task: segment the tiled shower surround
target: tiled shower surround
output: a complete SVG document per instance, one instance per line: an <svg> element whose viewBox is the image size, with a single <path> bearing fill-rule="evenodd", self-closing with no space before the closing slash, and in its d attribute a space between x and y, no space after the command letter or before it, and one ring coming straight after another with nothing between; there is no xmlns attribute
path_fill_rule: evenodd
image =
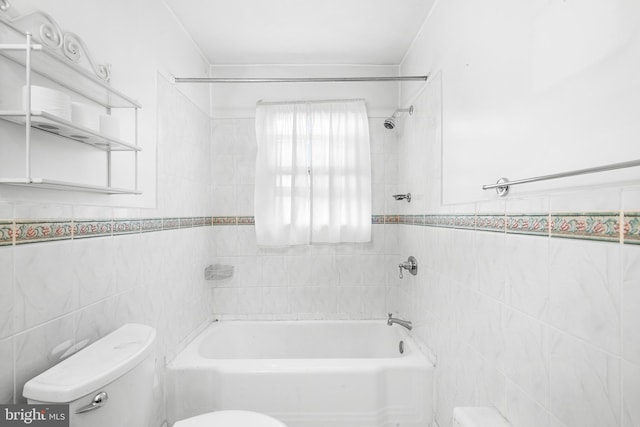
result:
<svg viewBox="0 0 640 427"><path fill-rule="evenodd" d="M398 141L400 185L415 196L415 203L403 205L398 228L400 254L416 256L420 272L399 282L399 316L414 321L414 333L437 355L436 384L436 417L439 427L451 427L454 406L495 406L517 427L640 427L640 286L640 248L638 242L640 191L637 186L608 186L528 193L526 186L514 187L508 197L462 205L441 205L442 99L440 75L436 76L413 101L415 116L403 122L403 132Z"/></svg>

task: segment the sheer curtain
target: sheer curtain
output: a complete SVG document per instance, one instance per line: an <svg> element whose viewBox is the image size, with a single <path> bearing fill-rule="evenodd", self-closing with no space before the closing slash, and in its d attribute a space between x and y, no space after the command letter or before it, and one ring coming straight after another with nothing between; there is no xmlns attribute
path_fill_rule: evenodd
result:
<svg viewBox="0 0 640 427"><path fill-rule="evenodd" d="M280 246L316 243L367 242L371 240L371 166L368 122L364 100L299 102L289 103L257 103L256 126L258 149L256 165L255 214L257 243L261 246Z"/></svg>

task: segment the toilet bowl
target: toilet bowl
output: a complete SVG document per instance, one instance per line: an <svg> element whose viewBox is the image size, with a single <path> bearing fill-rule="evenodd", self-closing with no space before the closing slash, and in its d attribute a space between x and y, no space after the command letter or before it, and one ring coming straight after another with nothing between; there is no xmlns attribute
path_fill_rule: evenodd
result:
<svg viewBox="0 0 640 427"><path fill-rule="evenodd" d="M212 426L231 427L286 427L284 423L266 415L254 412L235 410L224 410L222 411L212 412L182 420L175 423L172 427L208 427Z"/></svg>
<svg viewBox="0 0 640 427"><path fill-rule="evenodd" d="M155 329L145 325L127 324L27 382L24 387L23 394L30 404L69 404L69 427L145 427L150 425L153 402L153 383L155 372L155 354L154 349L156 334ZM284 423L266 415L250 411L224 410L196 416L176 422L173 427L287 427Z"/></svg>
<svg viewBox="0 0 640 427"><path fill-rule="evenodd" d="M511 425L495 408L489 407L455 407L453 413L453 423L454 427L511 427Z"/></svg>

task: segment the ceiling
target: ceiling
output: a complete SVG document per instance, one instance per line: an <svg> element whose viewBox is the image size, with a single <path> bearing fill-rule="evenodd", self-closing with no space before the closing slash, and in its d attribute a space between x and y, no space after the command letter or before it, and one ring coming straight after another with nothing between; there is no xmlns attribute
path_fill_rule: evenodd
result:
<svg viewBox="0 0 640 427"><path fill-rule="evenodd" d="M211 64L339 64L394 65L399 64L428 14L435 0L164 0L203 52Z"/></svg>

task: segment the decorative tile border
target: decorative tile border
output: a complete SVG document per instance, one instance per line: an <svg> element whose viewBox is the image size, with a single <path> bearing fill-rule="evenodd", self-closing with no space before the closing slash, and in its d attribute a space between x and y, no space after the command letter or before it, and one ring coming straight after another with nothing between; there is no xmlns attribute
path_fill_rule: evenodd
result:
<svg viewBox="0 0 640 427"><path fill-rule="evenodd" d="M545 214L511 214L507 216L506 232L512 234L524 234L545 236L549 236L549 215Z"/></svg>
<svg viewBox="0 0 640 427"><path fill-rule="evenodd" d="M399 224L400 222L400 216L398 215L388 215L386 216L385 217L385 224Z"/></svg>
<svg viewBox="0 0 640 427"><path fill-rule="evenodd" d="M253 217L237 217L236 221L237 223L237 225L255 225L255 218Z"/></svg>
<svg viewBox="0 0 640 427"><path fill-rule="evenodd" d="M0 221L0 246L11 245L13 244L14 226L13 221Z"/></svg>
<svg viewBox="0 0 640 427"><path fill-rule="evenodd" d="M150 232L161 231L162 229L162 219L160 218L149 218L147 219L142 219L141 222L141 232Z"/></svg>
<svg viewBox="0 0 640 427"><path fill-rule="evenodd" d="M212 217L196 217L194 218L193 219L192 226L195 227L210 226L212 223Z"/></svg>
<svg viewBox="0 0 640 427"><path fill-rule="evenodd" d="M180 228L180 218L163 218L162 221L162 229L165 230L177 229Z"/></svg>
<svg viewBox="0 0 640 427"><path fill-rule="evenodd" d="M85 220L81 221L75 221L72 228L73 232L73 238L80 238L103 237L112 235L112 222L108 220Z"/></svg>
<svg viewBox="0 0 640 427"><path fill-rule="evenodd" d="M619 213L612 212L610 213L577 213L555 214L551 214L550 233L552 237L558 237L577 238L593 240L614 241L612 242L620 241L620 217Z"/></svg>
<svg viewBox="0 0 640 427"><path fill-rule="evenodd" d="M485 214L476 216L476 229L478 230L500 232L506 232L506 222L505 215L501 214Z"/></svg>
<svg viewBox="0 0 640 427"><path fill-rule="evenodd" d="M236 225L237 221L237 217L213 217L212 221L212 225L216 226L217 225Z"/></svg>
<svg viewBox="0 0 640 427"><path fill-rule="evenodd" d="M140 220L124 219L126 220L113 220L113 235L130 234L138 233L141 231L142 225Z"/></svg>
<svg viewBox="0 0 640 427"><path fill-rule="evenodd" d="M193 218L180 218L179 221L179 227L182 228L193 228L194 220Z"/></svg>
<svg viewBox="0 0 640 427"><path fill-rule="evenodd" d="M372 215L372 221L371 221L373 225L378 225L385 224L385 216L383 215Z"/></svg>
<svg viewBox="0 0 640 427"><path fill-rule="evenodd" d="M554 213L550 215L541 213L521 214L484 214L480 215L466 214L422 215L372 215L372 225L394 224L498 232L560 238L571 238L632 244L640 244L640 212L626 212L622 215L617 212L603 212L599 213ZM185 217L100 220L18 220L14 222L10 220L0 220L0 246L63 240L124 235L196 227L256 225L253 215L239 217Z"/></svg>
<svg viewBox="0 0 640 427"><path fill-rule="evenodd" d="M49 241L69 239L73 236L73 222L43 221L16 221L14 234L15 238L15 244L19 244Z"/></svg>
<svg viewBox="0 0 640 427"><path fill-rule="evenodd" d="M640 244L640 213L637 212L633 213L624 212L624 233L623 235L624 243L635 244Z"/></svg>

